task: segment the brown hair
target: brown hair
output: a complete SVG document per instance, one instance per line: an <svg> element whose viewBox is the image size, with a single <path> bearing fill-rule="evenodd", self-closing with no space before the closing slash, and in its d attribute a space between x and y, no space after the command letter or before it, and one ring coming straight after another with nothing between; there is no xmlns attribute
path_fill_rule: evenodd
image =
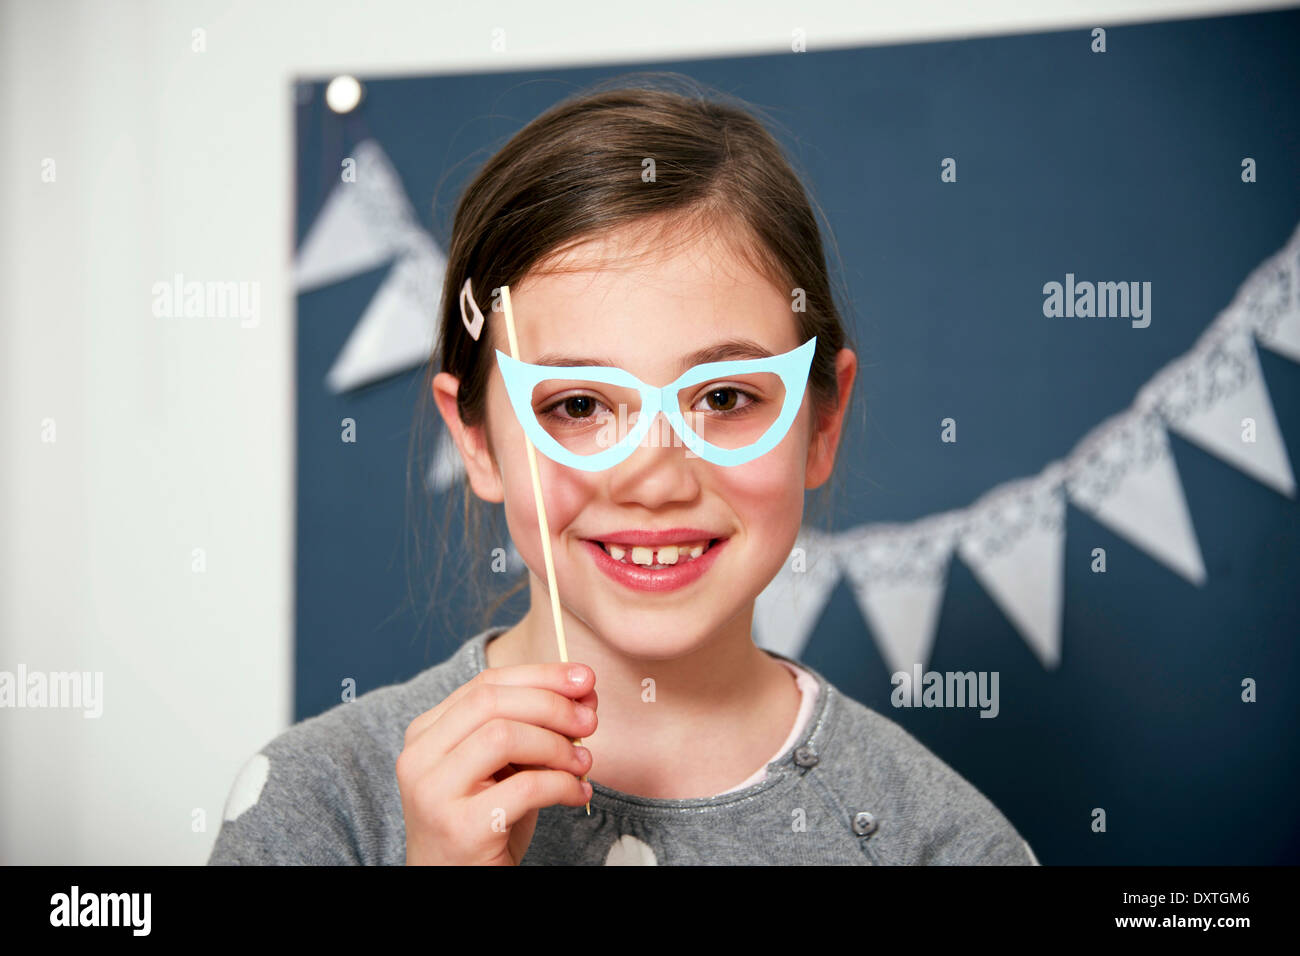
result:
<svg viewBox="0 0 1300 956"><path fill-rule="evenodd" d="M784 290L804 289L806 311L793 312L801 341L818 338L807 388L818 416L839 406L836 354L850 343L833 296L817 221L801 181L775 139L756 118L754 106L673 73L627 74L589 88L548 109L509 139L468 184L456 207L440 304L440 336L427 367L412 434L418 500L429 506L415 523L416 565L421 559L420 537L432 526L431 493L424 485L427 420L439 418L431 393L432 378L440 368L459 379L458 412L467 426L484 425L486 394L492 363L490 301L501 285L518 286L534 266L604 232L637 223L659 237L671 231L675 240L718 229L754 269ZM503 509L477 499L465 480L463 492L464 539L461 582L477 597L482 630L504 602L527 586L527 572L488 607L483 565L494 548L508 549L508 532L498 523ZM487 320L479 341L473 340L462 322L458 296L467 277ZM430 613L436 608L455 495L447 493L437 571L425 592ZM655 159L655 182L643 182L642 163L647 156ZM484 521L491 525L488 550L483 549ZM408 466L408 510L414 472Z"/></svg>

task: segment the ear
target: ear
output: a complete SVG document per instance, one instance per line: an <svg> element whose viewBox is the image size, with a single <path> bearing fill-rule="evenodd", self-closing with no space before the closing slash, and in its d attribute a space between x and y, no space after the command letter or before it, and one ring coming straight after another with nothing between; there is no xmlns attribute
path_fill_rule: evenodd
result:
<svg viewBox="0 0 1300 956"><path fill-rule="evenodd" d="M499 471L492 457L484 425L467 427L461 419L456 400L460 381L450 373L440 372L432 380L432 394L444 421L458 448L471 486L476 495L484 501L498 503L504 501L504 490Z"/></svg>
<svg viewBox="0 0 1300 956"><path fill-rule="evenodd" d="M806 468L806 488L815 489L825 483L832 473L849 399L856 374L856 356L852 350L844 348L839 351L836 359L839 399L838 407L831 414L823 416L810 443Z"/></svg>

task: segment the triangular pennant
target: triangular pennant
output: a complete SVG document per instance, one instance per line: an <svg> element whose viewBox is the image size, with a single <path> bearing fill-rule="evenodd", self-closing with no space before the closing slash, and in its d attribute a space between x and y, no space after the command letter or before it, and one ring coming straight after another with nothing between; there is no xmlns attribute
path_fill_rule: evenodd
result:
<svg viewBox="0 0 1300 956"><path fill-rule="evenodd" d="M431 458L425 484L427 491L440 494L450 489L465 471L463 459L450 432L444 428L439 433L434 454Z"/></svg>
<svg viewBox="0 0 1300 956"><path fill-rule="evenodd" d="M1261 344L1292 361L1300 362L1300 227L1298 227L1287 246L1260 266L1247 281L1230 308L1241 312L1252 326Z"/></svg>
<svg viewBox="0 0 1300 956"><path fill-rule="evenodd" d="M1104 421L1084 438L1068 458L1066 486L1071 500L1108 527L1191 582L1200 585L1205 581L1205 568L1163 423L1156 413L1132 409Z"/></svg>
<svg viewBox="0 0 1300 956"><path fill-rule="evenodd" d="M753 629L756 645L797 660L802 655L840 574L834 551L834 537L809 528L802 528L789 558L757 598L753 618Z"/></svg>
<svg viewBox="0 0 1300 956"><path fill-rule="evenodd" d="M1038 476L1006 483L977 500L969 509L969 520L958 543L958 552L1047 670L1054 668L1060 663L1063 593L1065 495L1063 488L1064 467L1055 461Z"/></svg>
<svg viewBox="0 0 1300 956"><path fill-rule="evenodd" d="M853 588L857 604L864 615L890 672L911 671L913 664L927 665L933 645L952 551L962 519L960 512L940 514L908 524L867 525L836 536L836 554L841 569Z"/></svg>
<svg viewBox="0 0 1300 956"><path fill-rule="evenodd" d="M421 232L409 201L398 177L382 148L372 139L356 145L351 159L355 160L355 181L341 181L335 185L299 249L294 266L295 290L301 293L344 279L382 265L408 246L414 235Z"/></svg>
<svg viewBox="0 0 1300 956"><path fill-rule="evenodd" d="M1288 497L1294 496L1295 482L1284 441L1261 370L1252 334L1248 328L1227 326L1215 329L1216 335L1200 340L1191 353L1166 367L1139 393L1138 407L1158 412L1170 429Z"/></svg>
<svg viewBox="0 0 1300 956"><path fill-rule="evenodd" d="M381 284L329 371L326 381L330 389L337 394L420 365L429 361L438 326L439 291L446 266L445 256L430 237L419 236Z"/></svg>

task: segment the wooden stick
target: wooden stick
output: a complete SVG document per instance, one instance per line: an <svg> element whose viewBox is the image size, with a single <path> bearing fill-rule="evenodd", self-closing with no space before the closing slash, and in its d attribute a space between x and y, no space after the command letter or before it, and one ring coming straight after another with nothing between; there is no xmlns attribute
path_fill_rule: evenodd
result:
<svg viewBox="0 0 1300 956"><path fill-rule="evenodd" d="M543 547L546 572L559 654L561 662L568 662L567 652L551 548L549 530L541 487L539 473L534 446L525 432L524 438L533 486L535 502ZM504 285L500 287L511 356L518 361L519 357L509 287ZM582 738L572 738L575 744L581 744ZM590 801L586 805L586 812L590 816ZM581 779L587 781L585 773Z"/></svg>

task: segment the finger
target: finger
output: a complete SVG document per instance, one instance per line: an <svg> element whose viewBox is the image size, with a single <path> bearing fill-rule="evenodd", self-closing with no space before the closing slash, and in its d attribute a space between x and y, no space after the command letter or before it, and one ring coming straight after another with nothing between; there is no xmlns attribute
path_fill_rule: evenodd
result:
<svg viewBox="0 0 1300 956"><path fill-rule="evenodd" d="M598 696L593 688L590 693L574 701L575 705L579 704L588 707L594 712L598 712ZM592 735L598 725L598 716L592 720L592 728L572 737L573 740L579 741Z"/></svg>
<svg viewBox="0 0 1300 956"><path fill-rule="evenodd" d="M439 704L417 716L407 728L406 738L408 742L437 720L459 700L473 689L484 684L499 686L531 686L546 689L570 698L580 697L592 691L596 677L589 666L572 662L545 662L485 669L469 681L459 686ZM575 683L568 676L575 667L580 672L582 680Z"/></svg>
<svg viewBox="0 0 1300 956"><path fill-rule="evenodd" d="M531 764L582 776L591 766L591 755L587 748L574 745L560 733L530 724L501 718L493 718L456 746L437 767L434 773L453 794L462 796L473 793L477 784L493 778L494 773L508 764Z"/></svg>
<svg viewBox="0 0 1300 956"><path fill-rule="evenodd" d="M398 758L398 778L404 801L416 806L436 807L475 796L520 773L525 767L561 771L577 777L587 774L593 761L588 748L575 745L558 733L534 725L493 718L453 750L444 760L422 770L416 770L410 762L414 751L403 751Z"/></svg>
<svg viewBox="0 0 1300 956"><path fill-rule="evenodd" d="M551 729L571 740L592 734L599 722L591 705L575 701L549 690L533 687L482 684L468 692L437 721L408 739L401 756L404 774L417 778L442 760L475 731L496 717Z"/></svg>
<svg viewBox="0 0 1300 956"><path fill-rule="evenodd" d="M481 820L486 826L499 832L501 826L510 827L517 823L529 812L557 804L577 807L585 805L589 799L589 785L585 785L573 774L550 769L521 771L471 798L466 808L467 818L472 822Z"/></svg>

